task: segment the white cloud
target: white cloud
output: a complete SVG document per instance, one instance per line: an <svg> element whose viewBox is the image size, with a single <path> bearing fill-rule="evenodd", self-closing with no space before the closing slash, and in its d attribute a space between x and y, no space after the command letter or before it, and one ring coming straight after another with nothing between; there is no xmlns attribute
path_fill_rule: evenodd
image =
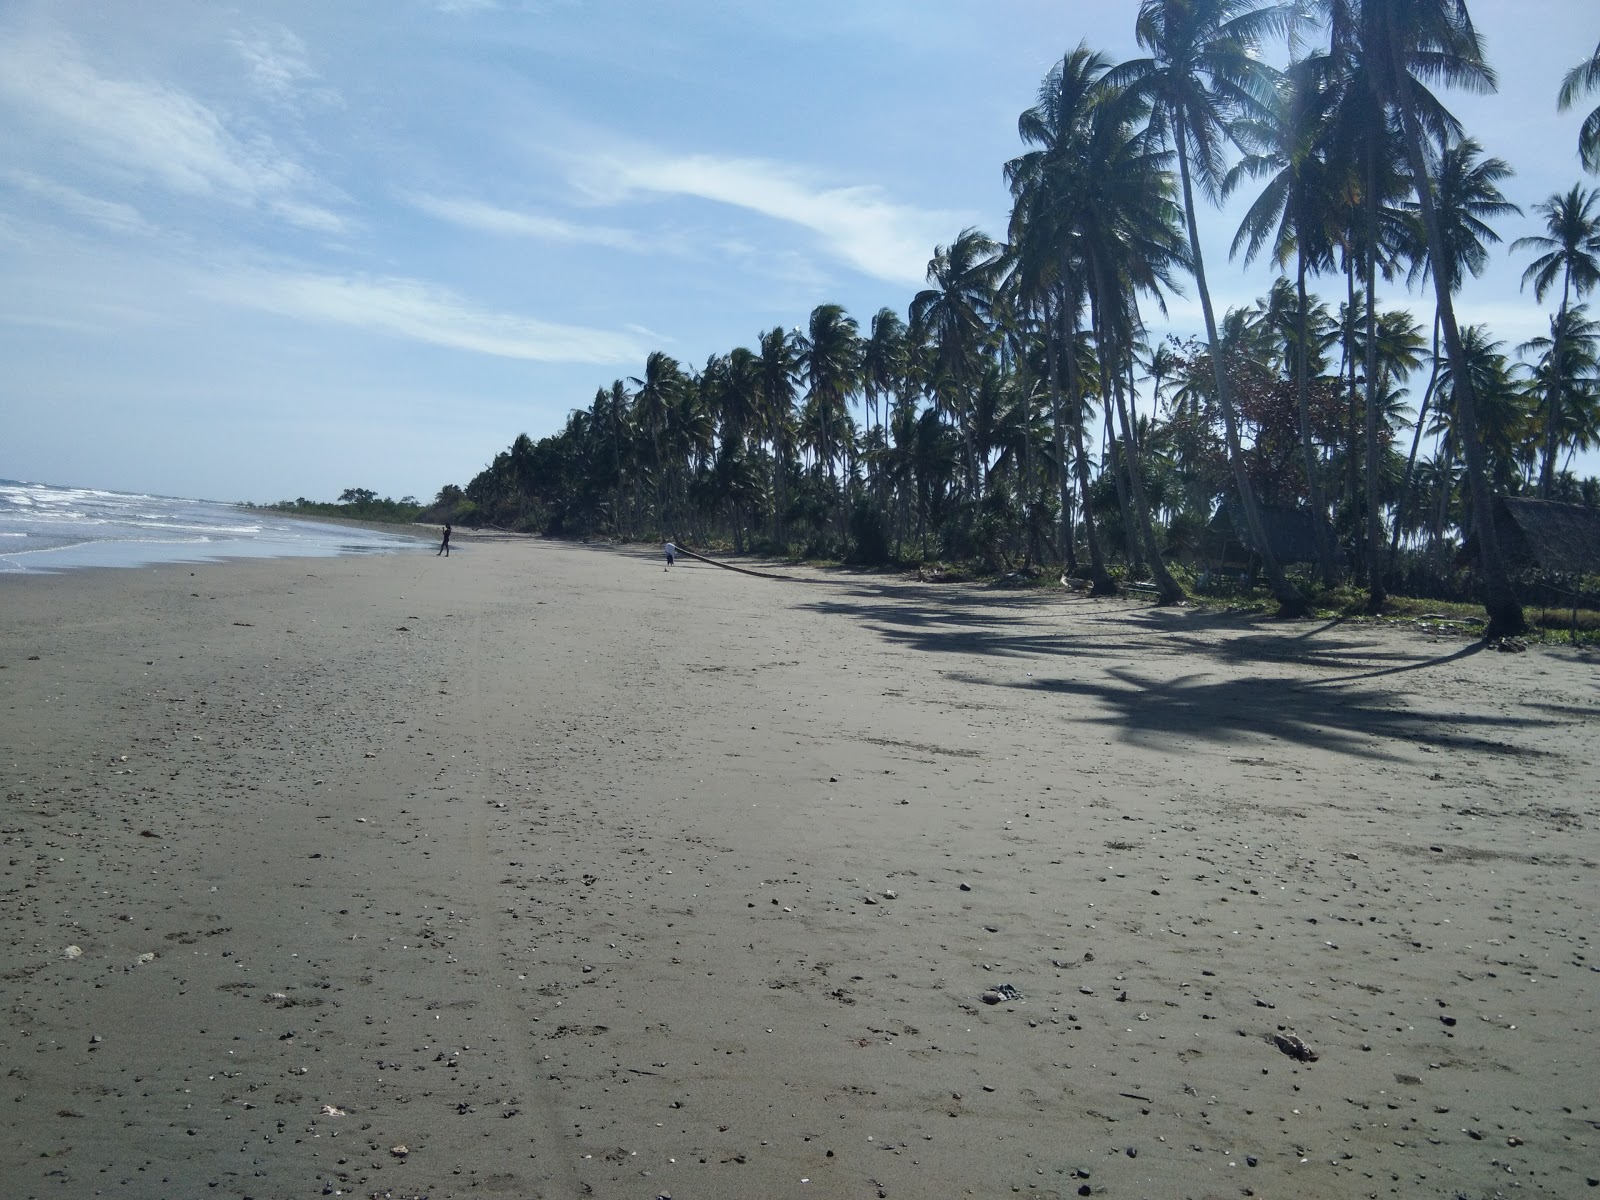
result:
<svg viewBox="0 0 1600 1200"><path fill-rule="evenodd" d="M809 229L819 236L826 251L869 276L900 283L922 282L935 244L948 240L970 219L955 213L921 209L889 200L877 186L819 187L797 169L767 160L727 158L704 155L658 158L609 155L592 157L579 164L575 181L598 201L617 202L636 192L691 196L736 206Z"/></svg>
<svg viewBox="0 0 1600 1200"><path fill-rule="evenodd" d="M176 192L250 204L262 203L301 225L322 230L342 223L335 215L296 198L315 189L311 175L263 134L247 138L234 135L217 112L182 90L155 81L118 79L97 72L68 37L58 35L27 40L6 40L0 47L0 96L52 135L74 143L103 163L157 182Z"/></svg>
<svg viewBox="0 0 1600 1200"><path fill-rule="evenodd" d="M481 309L450 291L415 280L264 271L251 271L212 281L203 288L216 297L237 304L303 320L353 326L429 344L493 356L541 362L612 364L639 361L649 352L644 340L629 334L553 322Z"/></svg>
<svg viewBox="0 0 1600 1200"><path fill-rule="evenodd" d="M116 233L148 235L156 231L138 210L130 205L93 196L70 187L25 171L7 171L0 175L0 179L51 204Z"/></svg>
<svg viewBox="0 0 1600 1200"><path fill-rule="evenodd" d="M441 220L467 228L496 235L531 238L550 241L591 244L638 252L646 248L640 238L629 230L608 227L582 225L543 215L502 208L477 201L420 195L412 198L412 203L421 210Z"/></svg>
<svg viewBox="0 0 1600 1200"><path fill-rule="evenodd" d="M303 86L316 78L316 72L311 68L305 44L294 32L282 26L264 26L234 33L228 41L244 61L254 82L260 90L277 99L290 101Z"/></svg>

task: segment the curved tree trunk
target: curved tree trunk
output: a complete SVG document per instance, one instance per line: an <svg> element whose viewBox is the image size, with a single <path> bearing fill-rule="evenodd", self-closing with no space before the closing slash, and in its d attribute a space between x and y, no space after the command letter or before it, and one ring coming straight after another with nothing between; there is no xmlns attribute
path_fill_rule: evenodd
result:
<svg viewBox="0 0 1600 1200"><path fill-rule="evenodd" d="M1452 370L1453 396L1472 500L1474 531L1479 549L1478 562L1487 616L1485 641L1522 633L1526 628L1526 620L1501 551L1495 523L1486 449L1479 434L1475 396L1453 308L1451 271L1433 202L1421 133L1414 114L1401 105L1401 115L1408 158L1428 240L1437 305Z"/></svg>
<svg viewBox="0 0 1600 1200"><path fill-rule="evenodd" d="M1118 351L1107 335L1107 321L1103 306L1096 305L1095 310L1099 319L1098 340L1102 356L1102 375L1111 379L1111 397L1107 403L1114 403L1122 432L1123 458L1138 533L1144 542L1151 572L1157 586L1158 604L1167 605L1182 602L1185 594L1165 565L1157 543L1142 480L1142 475L1122 383L1122 373Z"/></svg>
<svg viewBox="0 0 1600 1200"><path fill-rule="evenodd" d="M1279 605L1281 616L1292 617L1304 615L1308 609L1305 597L1290 583L1277 559L1271 552L1243 457L1238 430L1238 421L1227 382L1213 308L1207 284L1195 213L1187 152L1187 132L1182 123L1174 130L1194 274L1204 317L1218 403L1223 413L1226 440L1230 465L1253 547L1261 558L1271 592Z"/></svg>
<svg viewBox="0 0 1600 1200"><path fill-rule="evenodd" d="M1432 366L1419 408L1398 502L1393 519L1387 569L1392 575L1397 567L1398 548L1403 522L1409 506L1414 478L1414 470L1428 411L1437 387L1439 361L1440 321L1436 312L1433 329Z"/></svg>

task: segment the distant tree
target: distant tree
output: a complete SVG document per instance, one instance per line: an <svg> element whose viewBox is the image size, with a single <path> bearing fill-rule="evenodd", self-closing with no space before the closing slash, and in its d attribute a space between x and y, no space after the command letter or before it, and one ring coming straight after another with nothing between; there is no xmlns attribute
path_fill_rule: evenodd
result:
<svg viewBox="0 0 1600 1200"><path fill-rule="evenodd" d="M339 503L359 506L371 504L378 498L373 490L358 488L346 488L339 497Z"/></svg>

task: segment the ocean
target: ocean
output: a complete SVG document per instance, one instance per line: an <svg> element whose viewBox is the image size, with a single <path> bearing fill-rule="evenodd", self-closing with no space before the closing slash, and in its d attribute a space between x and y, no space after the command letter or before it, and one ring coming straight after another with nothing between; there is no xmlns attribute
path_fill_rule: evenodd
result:
<svg viewBox="0 0 1600 1200"><path fill-rule="evenodd" d="M305 557L416 552L434 547L430 536L398 528L392 533L298 519L270 511L219 502L0 480L0 573L41 573L88 567L130 567L179 562L203 562L234 557Z"/></svg>

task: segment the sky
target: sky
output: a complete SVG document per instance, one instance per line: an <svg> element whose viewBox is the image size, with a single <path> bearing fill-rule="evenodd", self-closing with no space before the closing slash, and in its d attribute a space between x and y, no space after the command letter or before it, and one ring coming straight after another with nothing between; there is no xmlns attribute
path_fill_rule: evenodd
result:
<svg viewBox="0 0 1600 1200"><path fill-rule="evenodd" d="M969 225L1003 237L1009 205L1001 165L1021 151L1015 125L1049 67L1081 40L1119 60L1134 56L1135 0L809 0L804 5L708 0L391 0L383 6L315 0L0 1L0 477L227 500L332 499L348 486L429 499L446 483L465 483L520 432L544 437L613 380L636 375L656 348L695 368L777 324L802 327L815 304L840 302L865 326L883 305L904 313L935 248ZM1505 243L1539 228L1532 204L1583 180L1575 146L1580 114L1555 112L1558 79L1600 41L1594 0L1478 0L1470 6L1501 82L1498 96L1444 95L1470 132L1518 172L1503 188L1529 215L1501 223ZM1548 310L1518 286L1528 256L1504 252L1462 293L1461 320L1487 322L1508 347L1547 331ZM1268 288L1273 269L1225 261L1243 204L1201 215L1217 305L1245 305ZM1175 333L1200 332L1193 294L1168 301Z"/></svg>

